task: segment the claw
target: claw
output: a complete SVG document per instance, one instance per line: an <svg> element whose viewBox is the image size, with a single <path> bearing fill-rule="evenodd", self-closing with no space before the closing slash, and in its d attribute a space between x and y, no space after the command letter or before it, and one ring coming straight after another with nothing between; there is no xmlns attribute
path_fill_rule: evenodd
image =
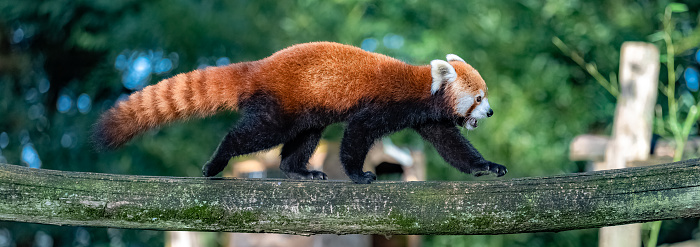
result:
<svg viewBox="0 0 700 247"><path fill-rule="evenodd" d="M474 168L471 173L475 176L478 177L489 174L494 174L498 177L502 177L503 176L507 173L507 169L505 166L491 162L487 161L487 163L479 168Z"/></svg>
<svg viewBox="0 0 700 247"><path fill-rule="evenodd" d="M321 180L327 180L327 176L324 172L314 170L310 170L310 171L287 172L285 172L285 174L288 178L293 179L300 179Z"/></svg>
<svg viewBox="0 0 700 247"><path fill-rule="evenodd" d="M370 184L371 182L376 180L376 176L374 173L367 171L369 172L365 172L361 175L349 176L351 180L355 183L360 184Z"/></svg>

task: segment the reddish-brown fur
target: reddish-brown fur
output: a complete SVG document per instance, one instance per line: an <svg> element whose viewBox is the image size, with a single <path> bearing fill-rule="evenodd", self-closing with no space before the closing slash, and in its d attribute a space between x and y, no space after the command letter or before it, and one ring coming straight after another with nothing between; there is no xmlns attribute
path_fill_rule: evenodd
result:
<svg viewBox="0 0 700 247"><path fill-rule="evenodd" d="M180 119L195 116L208 116L222 110L235 110L240 101L260 91L275 97L285 113L296 114L307 109L316 109L334 112L341 112L349 109L363 100L369 100L377 102L393 102L411 100L422 100L431 97L431 65L413 66L384 55L368 52L356 47L328 42L316 42L291 46L261 60L249 62L243 62L221 67L212 67L178 75L134 93L127 100L119 102L102 116L97 125L97 139L111 149L120 146L136 135L154 127ZM459 76L458 80L465 80L458 86L471 93L480 88L485 91L485 84L478 73L471 73L472 67L463 62L451 62ZM473 85L477 87L464 88Z"/></svg>
<svg viewBox="0 0 700 247"><path fill-rule="evenodd" d="M484 90L484 98L488 98L488 92L487 87L485 82L477 70L470 65L462 62L449 62L454 68L458 76L458 80L464 80L461 82L452 84L456 87L457 91L458 90L469 93L473 95L477 94L479 90Z"/></svg>
<svg viewBox="0 0 700 247"><path fill-rule="evenodd" d="M459 61L453 61L449 63L453 66L458 76L456 82L449 85L449 93L455 95L460 92L465 93L472 95L477 95L479 92L479 90L483 90L484 94L484 98L488 98L488 92L487 87L485 82L477 70L470 65ZM475 102L467 112L471 112L479 105ZM453 105L457 105L456 99L460 96L453 96L451 104Z"/></svg>
<svg viewBox="0 0 700 247"><path fill-rule="evenodd" d="M259 70L252 82L256 83L254 88L270 92L278 99L285 110L292 113L309 108L319 108L334 111L342 111L350 108L363 99L368 99L380 101L399 101L411 99L424 99L430 96L430 66L412 66L390 57L375 53L370 53L355 47L331 43L310 43L293 46L255 63Z"/></svg>
<svg viewBox="0 0 700 247"><path fill-rule="evenodd" d="M235 69L241 65L232 65L228 67L213 67L202 70L198 70L176 76L162 81L157 84L149 86L140 91L134 93L126 100L118 102L116 106L104 113L97 124L96 134L99 141L111 148L118 147L138 134L144 131L175 120L192 116L206 116L211 115L220 110L232 110L236 109L239 88L236 84L237 78L243 74Z"/></svg>

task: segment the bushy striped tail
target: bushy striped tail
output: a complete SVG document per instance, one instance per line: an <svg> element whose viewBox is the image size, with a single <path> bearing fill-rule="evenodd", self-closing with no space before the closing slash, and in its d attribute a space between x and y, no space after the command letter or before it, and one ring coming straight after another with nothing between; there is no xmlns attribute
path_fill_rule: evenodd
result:
<svg viewBox="0 0 700 247"><path fill-rule="evenodd" d="M234 64L223 67L211 67L182 74L166 79L132 94L125 100L116 103L116 105L101 115L93 130L93 140L99 150L118 148L136 136L148 130L177 120L195 117L206 117L223 110L236 110L241 82L244 78L240 68L244 64Z"/></svg>

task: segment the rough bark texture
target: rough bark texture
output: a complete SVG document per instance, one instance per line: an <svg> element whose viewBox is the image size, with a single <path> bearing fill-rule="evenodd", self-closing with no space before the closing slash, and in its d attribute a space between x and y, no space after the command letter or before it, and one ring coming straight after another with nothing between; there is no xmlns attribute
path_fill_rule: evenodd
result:
<svg viewBox="0 0 700 247"><path fill-rule="evenodd" d="M0 164L0 220L48 224L167 230L262 232L297 234L333 233L338 234L497 234L570 230L666 219L700 217L700 159L663 165L591 172L548 177L472 182L378 182L367 185L354 184L348 181L309 181L135 176L55 171Z"/></svg>

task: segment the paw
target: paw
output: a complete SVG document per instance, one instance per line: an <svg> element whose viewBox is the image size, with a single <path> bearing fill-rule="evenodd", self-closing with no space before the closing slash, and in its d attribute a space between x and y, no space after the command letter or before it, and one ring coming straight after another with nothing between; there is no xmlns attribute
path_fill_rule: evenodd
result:
<svg viewBox="0 0 700 247"><path fill-rule="evenodd" d="M209 161L203 166L202 171L203 176L207 177L211 177L216 175L221 172L225 168L226 164L223 165Z"/></svg>
<svg viewBox="0 0 700 247"><path fill-rule="evenodd" d="M369 172L359 173L360 174L349 175L349 177L354 183L361 184L370 184L371 182L376 180L376 176L374 173L367 171Z"/></svg>
<svg viewBox="0 0 700 247"><path fill-rule="evenodd" d="M327 175L321 171L311 170L309 171L310 175L309 179L316 180L327 180Z"/></svg>
<svg viewBox="0 0 700 247"><path fill-rule="evenodd" d="M301 179L320 180L327 180L327 175L324 173L320 171L312 170L306 170L308 171L289 172L285 172L285 175L290 179Z"/></svg>
<svg viewBox="0 0 700 247"><path fill-rule="evenodd" d="M481 163L475 166L475 167L471 172L473 175L477 177L490 174L496 174L498 178L499 177L504 176L507 172L507 168L504 166L493 162L487 161L483 162L485 163Z"/></svg>

